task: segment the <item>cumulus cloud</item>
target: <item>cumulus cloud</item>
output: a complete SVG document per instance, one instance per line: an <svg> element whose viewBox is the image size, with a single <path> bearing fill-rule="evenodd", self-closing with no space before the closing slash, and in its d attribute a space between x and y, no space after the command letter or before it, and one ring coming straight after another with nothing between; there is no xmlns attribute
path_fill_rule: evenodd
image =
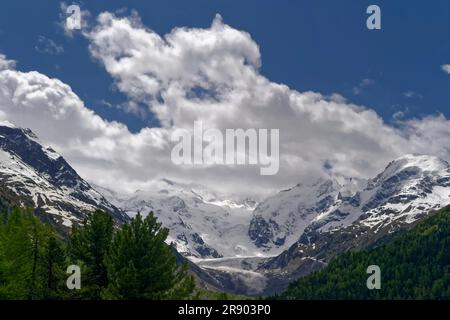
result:
<svg viewBox="0 0 450 320"><path fill-rule="evenodd" d="M21 72L13 70L0 71L0 117L22 126L30 127L46 142L62 153L82 175L100 184L119 190L145 187L154 179L164 177L187 182L193 181L222 191L259 195L281 189L289 185L330 173L358 177L370 177L377 173L392 159L409 152L433 154L449 159L449 121L442 115L400 122L394 127L387 125L373 110L352 104L338 94L328 97L315 92L298 92L285 85L272 82L260 73L261 59L259 48L249 34L224 24L220 16L215 18L210 28L176 28L163 37L144 26L136 15L129 17L118 17L110 13L103 13L98 16L95 27L84 33L90 43L90 52L105 68L115 81L117 88L129 97L130 105L152 112L161 123L161 127L145 128L134 135L120 122L108 122L89 110L67 85L56 79L51 79L37 72ZM176 166L170 160L171 145L169 136L177 128L191 129L195 120L201 120L206 127L222 129L253 128L280 129L280 172L274 176L259 176L259 166Z"/></svg>
<svg viewBox="0 0 450 320"><path fill-rule="evenodd" d="M436 155L437 156L448 161L450 153L450 122L442 113L437 115L431 115L421 119L414 119L406 121L401 124L402 128L402 133L408 140L408 147L412 152Z"/></svg>
<svg viewBox="0 0 450 320"><path fill-rule="evenodd" d="M45 143L53 146L65 156L80 172L84 176L100 183L104 183L118 189L126 189L140 179L140 172L146 172L146 179L151 179L156 176L146 169L152 165L158 171L158 162L167 163L167 158L158 159L158 155L165 148L167 139L165 130L148 128L137 134L131 134L123 124L116 122L109 122L104 120L87 108L79 98L73 92L69 86L56 79L52 79L38 72L21 72L13 70L2 70L0 74L0 118L8 120L18 125L31 128ZM114 185L113 179L115 175L121 185Z"/></svg>
<svg viewBox="0 0 450 320"><path fill-rule="evenodd" d="M103 13L98 18L98 26L87 35L91 42L90 49L93 56L102 62L109 73L116 79L117 87L134 101L146 102L164 123L168 125L172 121L192 123L193 117L186 114L187 109L177 108L182 100L194 102L191 106L197 113L202 109L206 114L212 101L224 101L227 95L238 90L243 91L247 89L248 83L259 79L256 71L260 63L260 55L258 46L251 39L250 35L222 24L221 17L217 15L210 29L199 29L177 28L163 38L154 32L143 27L136 16L120 19L109 13ZM196 90L203 90L205 99L200 99L194 94ZM195 99L185 99L190 93Z"/></svg>

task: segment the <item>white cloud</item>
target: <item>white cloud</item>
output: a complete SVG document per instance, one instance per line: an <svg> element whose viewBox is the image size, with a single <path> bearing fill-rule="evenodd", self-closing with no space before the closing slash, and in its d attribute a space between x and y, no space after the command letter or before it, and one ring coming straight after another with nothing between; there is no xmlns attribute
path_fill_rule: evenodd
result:
<svg viewBox="0 0 450 320"><path fill-rule="evenodd" d="M353 94L356 95L360 95L366 88L371 86L375 84L375 82L373 79L365 78L361 80L361 81L358 85L353 87Z"/></svg>
<svg viewBox="0 0 450 320"><path fill-rule="evenodd" d="M219 15L209 29L196 29L178 28L164 38L150 30L145 29L136 17L118 19L110 13L104 13L99 16L97 27L87 35L92 43L90 48L93 55L103 63L106 69L117 81L117 87L134 101L147 102L165 123L169 123L180 109L174 110L176 101L172 103L166 100L179 100L199 87L220 99L229 92L246 89L248 83L258 79L256 70L260 63L259 47L252 41L249 34L230 28L222 23ZM195 109L203 108L206 113L208 101L196 101ZM179 114L178 120L192 122L192 117L188 117L184 114ZM162 98L166 103L157 102Z"/></svg>
<svg viewBox="0 0 450 320"><path fill-rule="evenodd" d="M422 99L423 97L423 95L419 93L417 93L411 90L410 90L403 92L403 96L410 99Z"/></svg>
<svg viewBox="0 0 450 320"><path fill-rule="evenodd" d="M441 69L446 73L450 74L450 64L445 64L441 66Z"/></svg>
<svg viewBox="0 0 450 320"><path fill-rule="evenodd" d="M14 69L16 65L16 62L13 60L8 60L4 54L0 54L0 72L1 70L10 69Z"/></svg>
<svg viewBox="0 0 450 320"><path fill-rule="evenodd" d="M64 48L51 39L48 38L44 36L40 35L37 40L37 42L35 46L35 50L40 53L48 54L53 55L59 55L63 53L64 52Z"/></svg>
<svg viewBox="0 0 450 320"><path fill-rule="evenodd" d="M411 151L411 152L435 155L446 160L450 160L450 122L443 114L437 114L439 115L428 116L422 119L413 119L402 123L402 133L407 139L408 147Z"/></svg>
<svg viewBox="0 0 450 320"><path fill-rule="evenodd" d="M399 128L390 127L372 110L349 103L339 95L327 97L315 92L298 92L282 84L274 83L259 73L261 59L259 49L248 33L237 30L223 23L220 17L216 17L211 27L205 29L177 28L163 37L144 27L137 17L119 18L109 13L103 13L98 18L96 27L85 33L89 41L92 55L101 62L115 80L118 89L127 95L135 108L147 107L161 122L162 128L146 128L135 134L129 132L122 123L105 121L88 109L66 84L38 73L6 70L0 72L0 117L34 130L46 143L54 145L82 175L98 183L117 189L144 188L152 179L164 177L187 182L195 182L226 191L261 194L312 178L331 170L335 173L360 177L369 177L375 174L394 158L409 152L436 154L446 159L450 159L449 121L441 115L398 123ZM207 126L221 129L232 128L280 128L280 170L277 176L259 176L259 167L250 166L230 167L225 166L193 167L174 166L170 160L169 134L176 128L191 128L195 120L202 120ZM332 169L327 167L326 163L333 163Z"/></svg>
<svg viewBox="0 0 450 320"><path fill-rule="evenodd" d="M167 157L158 158L166 146L166 130L146 128L137 134L131 134L123 124L105 121L84 106L83 102L73 93L70 87L56 79L51 79L37 72L29 72L25 73L13 70L2 70L0 74L0 118L6 119L20 126L31 128L45 143L53 146L58 150L79 170L82 175L98 182L110 185L114 184L114 175L122 183L114 188L127 189L132 184L142 182L140 172L146 172L145 180L155 177L155 173L146 171L150 163L158 173L159 166L157 162L166 163Z"/></svg>

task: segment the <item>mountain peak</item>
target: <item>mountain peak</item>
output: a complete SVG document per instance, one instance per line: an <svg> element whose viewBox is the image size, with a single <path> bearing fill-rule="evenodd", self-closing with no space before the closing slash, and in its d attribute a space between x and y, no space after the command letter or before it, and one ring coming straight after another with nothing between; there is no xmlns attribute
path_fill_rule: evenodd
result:
<svg viewBox="0 0 450 320"><path fill-rule="evenodd" d="M96 209L101 209L111 213L119 223L128 220L123 212L111 204L76 173L74 169L54 150L50 147L43 147L34 133L29 129L23 129L5 121L0 121L0 189L7 191L9 201L15 204L25 205L36 208L40 215L46 215L46 219L64 227L70 227L73 222L82 222L85 216Z"/></svg>
<svg viewBox="0 0 450 320"><path fill-rule="evenodd" d="M436 156L431 155L415 154L406 154L392 161L394 163L401 163L407 166L416 166L428 171L432 171L440 168L449 166L448 162Z"/></svg>
<svg viewBox="0 0 450 320"><path fill-rule="evenodd" d="M39 140L35 133L30 129L28 128L23 128L19 127L12 123L7 120L0 120L0 132L6 133L10 134L12 132L20 134L25 136L29 139L33 140L39 143Z"/></svg>
<svg viewBox="0 0 450 320"><path fill-rule="evenodd" d="M6 120L0 120L0 127L6 127L16 129L17 127L13 124L10 122Z"/></svg>
<svg viewBox="0 0 450 320"><path fill-rule="evenodd" d="M384 179L388 178L406 169L411 168L417 169L421 172L439 172L445 170L449 168L449 163L444 160L437 157L429 155L407 154L396 159L390 162L380 177Z"/></svg>

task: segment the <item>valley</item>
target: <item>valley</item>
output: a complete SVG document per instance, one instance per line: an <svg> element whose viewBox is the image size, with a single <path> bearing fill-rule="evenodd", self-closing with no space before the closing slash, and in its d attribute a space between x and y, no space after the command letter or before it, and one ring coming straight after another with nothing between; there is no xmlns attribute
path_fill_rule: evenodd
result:
<svg viewBox="0 0 450 320"><path fill-rule="evenodd" d="M80 224L94 210L98 208L111 213L118 228L138 213L145 215L152 211L169 233L167 243L173 245L182 258L189 261L191 271L204 288L236 294L259 296L275 294L282 291L290 282L327 266L334 257L349 251L375 247L410 229L430 214L450 203L450 165L445 161L429 155L405 155L390 162L378 175L369 179L335 176L321 176L311 183L301 183L258 201L244 195L222 194L197 184L180 182L167 178L155 179L148 190L138 190L130 194L121 194L82 179L70 165L53 149L41 145L39 139L28 129L19 128L3 121L0 125L0 196L13 204L32 207L41 219L54 225L63 234L67 234L74 224Z"/></svg>

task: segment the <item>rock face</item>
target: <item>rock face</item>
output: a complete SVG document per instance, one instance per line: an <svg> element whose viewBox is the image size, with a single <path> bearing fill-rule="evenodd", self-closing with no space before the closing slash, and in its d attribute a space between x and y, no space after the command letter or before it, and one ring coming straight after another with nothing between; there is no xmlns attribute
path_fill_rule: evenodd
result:
<svg viewBox="0 0 450 320"><path fill-rule="evenodd" d="M0 182L1 196L8 198L11 202L36 208L36 212L45 220L50 222L67 231L74 223L80 223L88 214L96 209L101 209L110 213L118 225L129 220L125 213L110 203L88 183L80 177L72 167L57 153L51 147L43 147L36 136L28 129L23 129L6 122L0 122Z"/></svg>
<svg viewBox="0 0 450 320"><path fill-rule="evenodd" d="M298 241L293 244L288 250L259 266L259 270L270 278L269 284L266 288L266 293L271 294L284 287L292 280L317 270L324 266L334 257L348 250L356 250L378 245L385 242L398 235L401 231L409 229L424 217L449 204L450 204L450 168L448 163L435 157L407 155L391 162L384 171L366 183L365 187L350 197L338 196L332 210L319 215L305 228Z"/></svg>
<svg viewBox="0 0 450 320"><path fill-rule="evenodd" d="M260 203L256 208L253 214L253 218L250 224L248 232L249 236L254 242L256 246L267 252L273 252L286 247L295 242L309 224L320 214L330 209L335 205L339 191L342 187L336 180L328 179L320 179L311 184L299 184L287 190L284 190Z"/></svg>
<svg viewBox="0 0 450 320"><path fill-rule="evenodd" d="M112 203L121 208L130 216L134 216L139 212L143 215L153 212L164 227L169 228L169 235L168 242L173 243L177 250L184 255L196 258L215 258L259 255L260 251L252 242L246 234L255 204L250 199L235 200L213 193L199 185L179 183L168 179L162 179L154 182L152 187L147 190L139 190L130 195L124 196L103 188L97 187Z"/></svg>
<svg viewBox="0 0 450 320"><path fill-rule="evenodd" d="M49 147L43 147L31 130L19 128L7 122L0 122L0 197L11 203L24 205L36 208L36 214L66 233L73 224L80 223L91 212L98 208L110 212L118 226L139 212L144 215L153 211L163 226L169 229L169 241L184 256L189 257L192 268L205 283L224 291L246 294L271 294L283 289L290 281L323 267L334 257L342 252L375 246L386 241L412 226L432 212L450 204L450 167L448 163L433 156L417 155L406 155L389 163L383 171L372 179L366 180L338 177L321 178L312 183L302 183L274 195L259 203L240 195L220 195L199 185L178 183L167 179L156 180L149 190L141 190L125 196L88 183L57 153Z"/></svg>
<svg viewBox="0 0 450 320"><path fill-rule="evenodd" d="M300 184L288 190L283 191L259 204L254 212L254 216L249 227L249 236L254 241L255 245L266 250L270 250L275 247L281 247L287 243L292 246L301 236L306 237L313 231L330 232L347 227L356 221L363 225L371 227L392 223L393 221L414 222L425 212L438 209L450 202L450 171L448 163L435 157L407 155L389 163L385 170L374 178L367 181L351 179L320 179L315 183L307 185Z"/></svg>
<svg viewBox="0 0 450 320"><path fill-rule="evenodd" d="M372 179L366 180L339 177L321 178L312 183L303 183L278 193L257 204L248 200L238 201L215 194L199 186L182 184L165 179L158 182L151 191L138 191L127 197L117 195L108 190L100 190L109 200L132 216L138 212L154 211L161 223L170 230L170 241L174 243L178 251L196 263L196 272L214 288L238 294L272 294L280 291L291 281L323 267L335 256L348 250L366 248L389 240L401 231L409 228L429 213L450 203L450 171L448 163L432 156L407 155L393 161L378 175Z"/></svg>

